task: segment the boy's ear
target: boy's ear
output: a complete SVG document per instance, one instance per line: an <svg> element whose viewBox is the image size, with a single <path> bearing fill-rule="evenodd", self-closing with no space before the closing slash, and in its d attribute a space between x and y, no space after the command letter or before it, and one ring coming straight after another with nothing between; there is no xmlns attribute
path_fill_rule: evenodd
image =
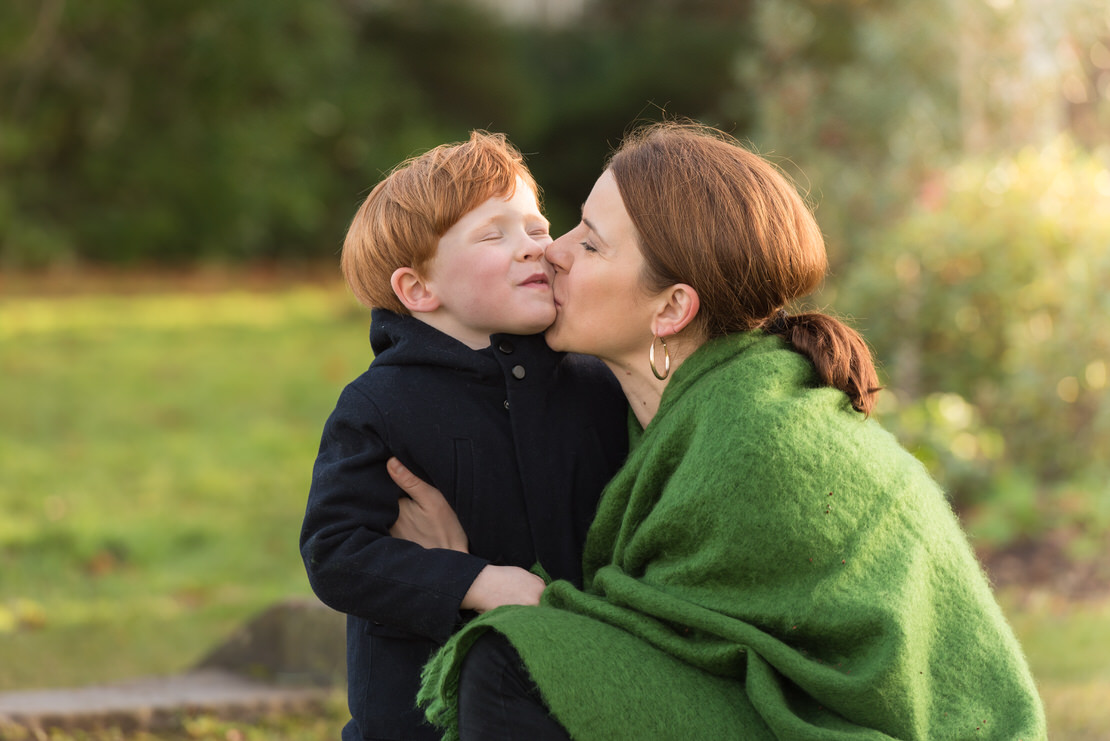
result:
<svg viewBox="0 0 1110 741"><path fill-rule="evenodd" d="M676 284L668 288L661 297L661 301L652 320L652 330L655 335L662 337L667 337L681 332L696 316L700 308L700 299L695 289L687 284Z"/></svg>
<svg viewBox="0 0 1110 741"><path fill-rule="evenodd" d="M410 267L402 267L395 270L391 276L391 285L395 294L404 306L412 313L425 313L434 311L440 307L440 301L430 288L426 279Z"/></svg>

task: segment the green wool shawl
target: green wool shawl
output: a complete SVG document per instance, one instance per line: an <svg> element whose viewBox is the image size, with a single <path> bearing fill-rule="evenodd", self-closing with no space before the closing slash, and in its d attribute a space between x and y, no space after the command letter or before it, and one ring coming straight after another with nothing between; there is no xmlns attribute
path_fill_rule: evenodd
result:
<svg viewBox="0 0 1110 741"><path fill-rule="evenodd" d="M497 629L517 648L553 714L576 740L687 739L1043 739L1046 733L1042 707L1025 659L943 494L918 462L875 422L852 410L844 393L818 385L811 363L774 336L754 331L708 342L675 371L654 418L642 433L635 424L630 458L604 492L584 550L585 585L552 582L538 607L503 607L480 616L458 633L427 665L420 700L430 720L456 739L458 674L464 654L483 630Z"/></svg>

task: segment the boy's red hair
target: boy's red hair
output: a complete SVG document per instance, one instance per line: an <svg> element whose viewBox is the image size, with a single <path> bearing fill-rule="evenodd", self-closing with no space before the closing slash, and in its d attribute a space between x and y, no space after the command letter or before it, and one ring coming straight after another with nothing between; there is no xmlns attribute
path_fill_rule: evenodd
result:
<svg viewBox="0 0 1110 741"><path fill-rule="evenodd" d="M372 190L357 212L347 233L342 250L341 266L348 285L360 303L372 308L379 307L403 314L409 313L394 293L390 281L394 270L409 266L421 274L435 254L439 239L467 213L493 196L512 197L519 178L539 196L538 188L520 153L503 134L473 131L468 141L442 145L400 164Z"/></svg>

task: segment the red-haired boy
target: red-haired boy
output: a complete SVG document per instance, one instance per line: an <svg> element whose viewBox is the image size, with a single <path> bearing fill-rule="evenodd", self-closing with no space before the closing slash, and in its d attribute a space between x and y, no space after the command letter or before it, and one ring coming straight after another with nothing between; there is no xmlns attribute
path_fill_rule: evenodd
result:
<svg viewBox="0 0 1110 741"><path fill-rule="evenodd" d="M598 360L550 351L541 334L556 316L551 288L552 270L542 255L551 238L537 199L537 187L519 152L501 135L474 131L467 142L441 146L401 164L372 190L354 218L343 247L342 267L349 286L360 301L372 309L370 338L375 357L368 370L345 388L324 428L301 535L301 551L312 588L324 603L347 614L348 695L352 721L344 728L343 739L433 739L439 736L414 706L420 670L433 651L474 611L537 600L544 584L527 570L538 562L552 577L580 581L582 544L600 492L627 452L627 404L616 381ZM441 491L454 508L469 539L469 553L423 547L388 534L397 517L399 490L385 468L391 455Z"/></svg>

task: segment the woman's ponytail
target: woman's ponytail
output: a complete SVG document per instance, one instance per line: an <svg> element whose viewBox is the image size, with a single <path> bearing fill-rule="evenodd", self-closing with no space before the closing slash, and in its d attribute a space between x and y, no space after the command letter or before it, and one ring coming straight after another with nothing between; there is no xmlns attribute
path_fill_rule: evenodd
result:
<svg viewBox="0 0 1110 741"><path fill-rule="evenodd" d="M765 322L765 330L783 337L798 351L810 359L824 384L842 391L848 396L854 409L869 416L873 409L880 389L878 378L869 347L858 333L835 318L816 312L789 315L780 310Z"/></svg>

